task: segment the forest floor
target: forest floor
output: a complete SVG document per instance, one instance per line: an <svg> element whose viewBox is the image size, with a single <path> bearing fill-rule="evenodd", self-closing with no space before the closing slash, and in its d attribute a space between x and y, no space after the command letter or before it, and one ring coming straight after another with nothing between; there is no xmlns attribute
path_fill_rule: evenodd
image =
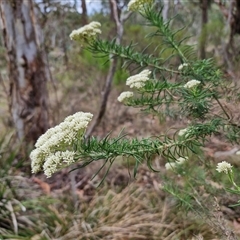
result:
<svg viewBox="0 0 240 240"><path fill-rule="evenodd" d="M132 170L134 162L127 162L121 158L116 159L105 180L99 187L98 185L104 175L105 168L94 178L92 178L101 166L102 162L93 163L83 169L78 169L69 173L69 169L61 170L48 180L43 174L31 175L29 166L26 162L22 168L8 168L8 176L2 177L3 181L9 182L2 198L6 200L7 204L4 209L0 210L0 239L19 239L42 240L46 239L71 240L91 239L132 240L144 239L149 240L182 240L205 239L209 240L224 239L235 239L227 236L229 229L233 230L240 240L240 211L227 206L238 199L232 199L228 194L216 197L216 205L212 207L211 218L207 215L200 216L190 211L186 212L177 206L177 201L162 188L166 171L165 167L166 159L157 157L152 160L158 172L154 172L148 169L147 165L143 163L140 167L135 179ZM122 90L120 87L114 87L111 92L106 111L101 123L92 135L102 138L111 131L111 136L117 136L122 130L130 136L139 138L159 135L167 133L171 134L172 129L178 129L186 127L187 122L148 115L136 109L127 107L117 102L117 98ZM87 111L97 114L100 99L99 88L95 89L91 86L85 87L81 81L71 83L64 82L56 91L50 91L51 113L52 125L56 124L64 119L67 115L80 111ZM213 136L203 149L207 161L216 162L227 159L239 167L239 157L234 154L240 148L223 142L217 136ZM181 177L170 174L172 179L177 182L181 181ZM222 188L220 184L214 183L216 188ZM2 108L2 112L8 109Z"/></svg>

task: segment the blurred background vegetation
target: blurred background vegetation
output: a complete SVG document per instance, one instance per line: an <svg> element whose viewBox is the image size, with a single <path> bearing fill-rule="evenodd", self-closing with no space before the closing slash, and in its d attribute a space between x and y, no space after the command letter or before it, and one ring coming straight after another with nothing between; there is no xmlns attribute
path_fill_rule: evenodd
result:
<svg viewBox="0 0 240 240"><path fill-rule="evenodd" d="M178 176L167 175L162 160L152 159L160 173L150 172L145 165L141 167L136 179L131 178L128 169L132 165L118 158L102 186L97 187L103 173L92 179L100 164L96 163L86 169L68 173L70 169L64 170L47 179L41 174L35 176L31 175L29 155L35 140L49 127L59 123L67 116L78 111L88 111L97 116L109 69L108 57L99 58L86 51L68 37L71 31L93 21L98 21L103 25L101 38L111 40L117 36L113 8L117 7L119 16L126 12L127 0L27 0L5 0L0 2L1 12L2 37L0 44L0 92L1 96L0 109L0 239L29 239L34 240L57 239L65 240L84 239L222 239L237 239L225 236L229 227L235 231L236 235L240 236L240 211L229 207L230 202L237 202L224 191L222 185L216 182L228 182L223 176L217 176L214 182L206 180L202 166L208 164L210 172L214 170L215 163L223 156L228 158L239 167L239 156L231 155L233 146L222 143L218 136L214 136L208 143L203 151L199 152L202 162L194 173L188 173L190 177L199 179L198 187L187 185L185 190L191 187L197 191L197 195L188 197L198 199L209 212L200 216L201 206L197 204L195 211L181 205L183 199L176 199L169 194L171 188L176 187L175 182L181 185L185 181ZM187 36L186 44L193 46L196 51L195 59L213 58L231 84L239 85L240 37L240 0L197 0L193 1L175 0L156 0L156 7L166 21L174 17L172 24L173 29L183 28L178 37ZM92 134L101 138L111 131L113 136L118 134L122 129L131 136L142 137L165 133L169 126L180 127L185 126L183 122L161 117L152 117L117 103L117 97L125 88L125 80L135 68L122 68L123 61L119 59L112 81L111 90L104 115ZM152 31L145 24L140 15L132 13L123 24L124 31L121 45L136 43L135 49L142 50L149 44L149 39L144 37ZM23 30L28 23L35 36L32 41L28 36L21 40L11 36L11 30L19 35L18 23L20 18ZM153 43L145 50L150 55L156 48L161 52L161 39L153 39ZM28 59L29 42L36 44L36 60ZM173 184L168 186L169 192L163 191L162 186L163 180ZM20 9L27 9L31 23L26 21L27 18ZM171 67L177 68L181 62L169 61ZM164 55L167 59L171 53L165 50ZM21 86L21 75L26 84ZM215 205L210 205L214 202L211 195L216 197ZM45 111L45 123L41 122ZM6 22L12 22L11 27L7 26ZM19 129L19 121L24 125ZM23 127L24 135L20 133ZM199 161L192 156L193 161Z"/></svg>

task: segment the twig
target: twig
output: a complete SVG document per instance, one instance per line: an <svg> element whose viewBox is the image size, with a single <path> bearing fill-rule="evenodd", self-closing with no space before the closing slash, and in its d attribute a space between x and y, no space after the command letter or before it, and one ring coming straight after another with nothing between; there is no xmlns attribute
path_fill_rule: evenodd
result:
<svg viewBox="0 0 240 240"><path fill-rule="evenodd" d="M228 120L231 120L231 118L223 106L218 98L214 95L213 96L213 97L217 102L226 116Z"/></svg>

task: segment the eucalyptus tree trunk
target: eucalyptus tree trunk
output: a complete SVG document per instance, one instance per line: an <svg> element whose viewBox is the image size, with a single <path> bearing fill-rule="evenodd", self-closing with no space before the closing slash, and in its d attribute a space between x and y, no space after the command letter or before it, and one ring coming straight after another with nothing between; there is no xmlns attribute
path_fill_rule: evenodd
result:
<svg viewBox="0 0 240 240"><path fill-rule="evenodd" d="M115 21L114 10L116 4L117 8L117 12L119 18L120 17L121 11L120 7L118 6L120 1L118 0L114 0L114 2L111 1L113 0L109 0L110 15L110 20L114 22Z"/></svg>
<svg viewBox="0 0 240 240"><path fill-rule="evenodd" d="M202 0L200 1L202 13L201 33L200 40L200 57L201 59L205 59L206 57L206 51L207 33L207 26L206 26L208 22L208 10L209 4L208 0Z"/></svg>
<svg viewBox="0 0 240 240"><path fill-rule="evenodd" d="M2 0L0 3L0 12L3 41L4 41L8 63L9 77L9 107L14 125L20 140L24 139L29 142L34 141L43 133L48 129L48 109L47 80L49 78L49 74L47 66L47 58L43 46L43 38L37 23L32 0Z"/></svg>
<svg viewBox="0 0 240 240"><path fill-rule="evenodd" d="M230 35L230 44L233 49L234 54L236 53L238 54L234 48L235 48L234 43L234 36L236 35L240 35L240 0L235 0L235 3L233 0L232 5L233 5L230 14L230 26L231 30Z"/></svg>
<svg viewBox="0 0 240 240"><path fill-rule="evenodd" d="M86 25L88 21L88 16L87 11L86 0L81 0L82 14L82 25Z"/></svg>
<svg viewBox="0 0 240 240"><path fill-rule="evenodd" d="M167 2L164 2L162 13L163 20L166 21L167 21L169 16L167 15L169 15L170 1L165 1Z"/></svg>

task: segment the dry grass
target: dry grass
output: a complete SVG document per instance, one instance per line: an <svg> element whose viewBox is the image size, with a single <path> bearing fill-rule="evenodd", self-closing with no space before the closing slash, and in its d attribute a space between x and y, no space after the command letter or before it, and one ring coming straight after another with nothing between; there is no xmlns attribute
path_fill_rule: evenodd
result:
<svg viewBox="0 0 240 240"><path fill-rule="evenodd" d="M192 218L191 221L187 220L186 216L180 216L175 214L169 201L167 198L161 199L160 190L153 187L138 186L136 183L132 183L120 193L117 193L112 190L108 190L105 195L96 195L89 205L85 206L85 212L79 216L74 225L70 230L69 233L59 239L112 239L116 240L131 239L188 239L196 233L203 232L209 236L212 235L212 231L201 222L196 223L196 219Z"/></svg>
<svg viewBox="0 0 240 240"><path fill-rule="evenodd" d="M9 225L9 229L3 228L0 223L0 236L6 236L2 239L61 240L86 240L90 239L135 240L142 239L151 240L155 239L158 240L198 239L197 237L201 236L205 239L223 239L218 237L216 231L202 219L189 212L188 214L182 212L177 209L175 200L162 191L162 181L160 176L151 172L144 166L140 168L137 179L133 180L129 179L128 171L117 163L111 170L104 184L96 189L96 184L100 179L91 180L91 176L95 171L98 166L94 166L87 169L84 172L80 170L77 176L77 188L75 193L78 197L79 206L74 206L70 184L70 180L64 172L56 174L53 179L46 181L43 176L38 176L39 182L35 181L34 178L29 178L20 173L16 176L8 176L11 181L11 188L16 191L16 195L10 194L6 194L6 198L10 207L11 204L13 211L7 211ZM50 191L46 193L46 185L50 185Z"/></svg>
<svg viewBox="0 0 240 240"><path fill-rule="evenodd" d="M31 180L19 176L13 179L13 185L18 187L19 196L22 200L22 209L16 202L13 197L9 202L15 207L15 221L13 227L18 230L21 239L30 239L23 236L28 232L28 237L33 240L42 239L74 240L87 239L110 239L114 240L133 239L162 239L166 240L175 239L190 239L200 234L208 239L213 239L216 235L208 225L204 223L202 219L198 219L190 214L186 215L176 211L175 204L173 200L165 195L161 189L161 183L156 180L147 183L142 181L151 173L144 171L145 176L139 176L139 181L134 181L120 191L119 186L111 187L107 184L95 190L90 201L80 197L80 207L78 210L71 207L72 203L69 197L69 192L60 193L59 189L50 194L56 198L44 197L37 184L32 184ZM0 233L6 236L11 232L0 228ZM27 211L22 211L24 206ZM12 239L7 237L3 239Z"/></svg>

